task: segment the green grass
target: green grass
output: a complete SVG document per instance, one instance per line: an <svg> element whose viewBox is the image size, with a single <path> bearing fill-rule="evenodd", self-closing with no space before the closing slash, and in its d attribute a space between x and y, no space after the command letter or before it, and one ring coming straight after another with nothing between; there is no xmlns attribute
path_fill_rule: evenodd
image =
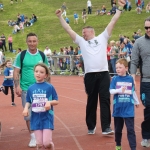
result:
<svg viewBox="0 0 150 150"><path fill-rule="evenodd" d="M8 26L7 23L8 19L16 20L18 13L23 14L26 16L31 17L34 12L38 16L38 20L33 26L25 28L25 33L18 33L13 35L13 48L16 49L20 46L23 50L27 48L26 43L26 35L30 32L34 32L38 35L39 43L38 47L40 50L44 50L46 45L48 45L52 51L55 50L59 51L59 48L62 47L71 45L76 46L61 26L58 19L55 14L55 10L61 7L61 6L64 1L60 0L24 0L21 4L20 0L12 5L10 5L10 0L0 0L4 5L4 11L0 11L0 34L4 33L7 38L12 32L13 28ZM95 12L97 8L101 8L102 4L106 5L107 10L110 10L111 6L110 5L110 0L92 0L93 8L93 14L88 17L86 24L84 24L81 16L82 8L86 8L86 4L87 0L65 0L66 4L69 9L67 11L67 15L71 22L70 25L74 31L81 35L81 31L83 27L89 25L94 27L97 35L102 32L110 21L112 17L107 15L101 16L95 16ZM132 33L137 30L141 29L143 33L145 32L144 27L144 22L145 18L149 16L144 9L142 15L137 15L135 9L135 0L131 0L132 4L132 10L129 12L124 12L121 16L114 29L110 40L118 40L118 35L121 34L128 36L132 40ZM79 15L79 24L74 26L73 18L73 14L75 10ZM6 52L6 57L15 57L15 54L10 53ZM148 2L150 0L145 0L145 7Z"/></svg>

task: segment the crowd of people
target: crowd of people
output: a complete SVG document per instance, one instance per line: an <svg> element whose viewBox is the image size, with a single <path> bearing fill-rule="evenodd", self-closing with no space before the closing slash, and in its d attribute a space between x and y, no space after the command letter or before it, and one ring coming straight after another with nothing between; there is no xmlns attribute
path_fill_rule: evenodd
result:
<svg viewBox="0 0 150 150"><path fill-rule="evenodd" d="M34 14L32 14L31 18L29 18L23 14L18 13L16 21L14 20L8 20L7 24L9 25L7 26L13 27L13 29L12 33L15 34L21 31L24 32L24 27L29 27L33 25L37 20L37 16Z"/></svg>

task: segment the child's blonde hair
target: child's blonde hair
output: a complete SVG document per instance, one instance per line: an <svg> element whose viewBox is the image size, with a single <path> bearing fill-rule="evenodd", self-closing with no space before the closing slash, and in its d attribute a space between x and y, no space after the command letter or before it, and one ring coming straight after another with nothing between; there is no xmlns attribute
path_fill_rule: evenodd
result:
<svg viewBox="0 0 150 150"><path fill-rule="evenodd" d="M124 58L120 58L120 59L116 61L116 65L118 63L122 64L126 67L128 67L128 63L126 59Z"/></svg>
<svg viewBox="0 0 150 150"><path fill-rule="evenodd" d="M50 82L50 74L51 76L49 68L43 63L39 63L35 65L34 70L35 72L36 67L39 66L43 67L45 69L47 76L45 80L45 81Z"/></svg>

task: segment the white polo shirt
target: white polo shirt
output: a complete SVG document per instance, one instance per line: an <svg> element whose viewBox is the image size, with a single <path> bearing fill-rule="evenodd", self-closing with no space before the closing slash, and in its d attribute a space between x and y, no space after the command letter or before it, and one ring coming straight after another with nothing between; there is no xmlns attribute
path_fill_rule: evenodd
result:
<svg viewBox="0 0 150 150"><path fill-rule="evenodd" d="M109 37L107 30L105 29L106 30L99 35L88 41L87 41L82 37L77 34L76 37L75 43L79 45L81 50L84 62L85 72L85 73L94 72L99 72L108 71L107 53L107 44Z"/></svg>
<svg viewBox="0 0 150 150"><path fill-rule="evenodd" d="M90 7L92 6L91 1L89 0L87 2L87 6Z"/></svg>

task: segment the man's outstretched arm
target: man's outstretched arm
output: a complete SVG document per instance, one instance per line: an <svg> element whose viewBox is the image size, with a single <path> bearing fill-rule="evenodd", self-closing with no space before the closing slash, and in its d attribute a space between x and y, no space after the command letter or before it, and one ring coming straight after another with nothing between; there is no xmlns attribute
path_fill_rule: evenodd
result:
<svg viewBox="0 0 150 150"><path fill-rule="evenodd" d="M59 8L58 11L57 9L55 13L59 19L61 24L64 29L70 36L73 40L74 42L76 38L76 34L72 29L66 22L62 16L62 14L61 16L62 12Z"/></svg>
<svg viewBox="0 0 150 150"><path fill-rule="evenodd" d="M111 36L112 31L121 14L122 11L118 9L123 9L124 5L126 4L125 0L118 0L118 4L119 6L117 10L116 8L116 13L115 14L108 25L106 29L107 29L108 35Z"/></svg>

